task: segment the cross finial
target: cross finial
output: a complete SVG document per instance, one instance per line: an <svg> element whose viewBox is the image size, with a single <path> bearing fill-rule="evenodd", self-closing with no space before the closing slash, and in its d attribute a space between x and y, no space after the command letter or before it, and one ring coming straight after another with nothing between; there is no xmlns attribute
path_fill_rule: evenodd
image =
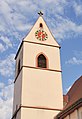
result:
<svg viewBox="0 0 82 119"><path fill-rule="evenodd" d="M41 10L40 12L37 13L41 16L43 15L43 14Z"/></svg>

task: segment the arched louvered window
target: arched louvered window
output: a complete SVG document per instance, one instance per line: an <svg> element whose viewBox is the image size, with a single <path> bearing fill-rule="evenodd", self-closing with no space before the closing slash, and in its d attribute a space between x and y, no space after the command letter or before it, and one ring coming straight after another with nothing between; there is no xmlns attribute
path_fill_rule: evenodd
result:
<svg viewBox="0 0 82 119"><path fill-rule="evenodd" d="M20 71L20 61L19 59L18 66L18 75Z"/></svg>
<svg viewBox="0 0 82 119"><path fill-rule="evenodd" d="M47 68L47 64L46 57L42 54L41 53L38 57L38 67L45 68Z"/></svg>

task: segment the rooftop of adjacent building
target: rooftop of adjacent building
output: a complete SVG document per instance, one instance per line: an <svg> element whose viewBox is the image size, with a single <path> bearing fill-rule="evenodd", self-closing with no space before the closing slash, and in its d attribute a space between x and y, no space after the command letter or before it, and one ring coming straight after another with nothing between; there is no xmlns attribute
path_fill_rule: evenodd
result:
<svg viewBox="0 0 82 119"><path fill-rule="evenodd" d="M77 79L70 89L67 93L68 94L64 95L64 102L66 102L66 104L64 108L65 110L67 108L75 102L81 98L82 98L82 91L81 93L82 89L82 76L78 79Z"/></svg>
<svg viewBox="0 0 82 119"><path fill-rule="evenodd" d="M64 107L63 111L58 114L56 118L55 116L55 119L59 119L64 117L72 112L76 109L82 106L82 75L81 77L77 79L70 89L67 93L67 94L63 96L64 103Z"/></svg>

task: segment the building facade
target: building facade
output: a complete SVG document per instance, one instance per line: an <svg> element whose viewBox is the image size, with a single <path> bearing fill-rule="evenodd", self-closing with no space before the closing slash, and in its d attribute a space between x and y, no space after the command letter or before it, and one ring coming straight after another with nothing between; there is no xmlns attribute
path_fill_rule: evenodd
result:
<svg viewBox="0 0 82 119"><path fill-rule="evenodd" d="M38 19L33 27L29 33L23 40L20 46L15 58L16 60L16 69L14 85L14 93L13 110L13 114L12 119L53 119L63 108L63 103L62 84L61 70L60 59L60 47L53 36L45 22L42 16L42 14L40 11L39 15L40 15Z"/></svg>

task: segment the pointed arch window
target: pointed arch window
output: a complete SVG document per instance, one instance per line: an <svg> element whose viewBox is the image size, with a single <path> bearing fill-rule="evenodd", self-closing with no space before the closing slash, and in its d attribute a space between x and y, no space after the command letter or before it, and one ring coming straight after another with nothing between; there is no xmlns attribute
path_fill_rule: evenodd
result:
<svg viewBox="0 0 82 119"><path fill-rule="evenodd" d="M38 67L45 68L47 68L47 62L46 57L42 54L39 55L37 61L38 59Z"/></svg>

